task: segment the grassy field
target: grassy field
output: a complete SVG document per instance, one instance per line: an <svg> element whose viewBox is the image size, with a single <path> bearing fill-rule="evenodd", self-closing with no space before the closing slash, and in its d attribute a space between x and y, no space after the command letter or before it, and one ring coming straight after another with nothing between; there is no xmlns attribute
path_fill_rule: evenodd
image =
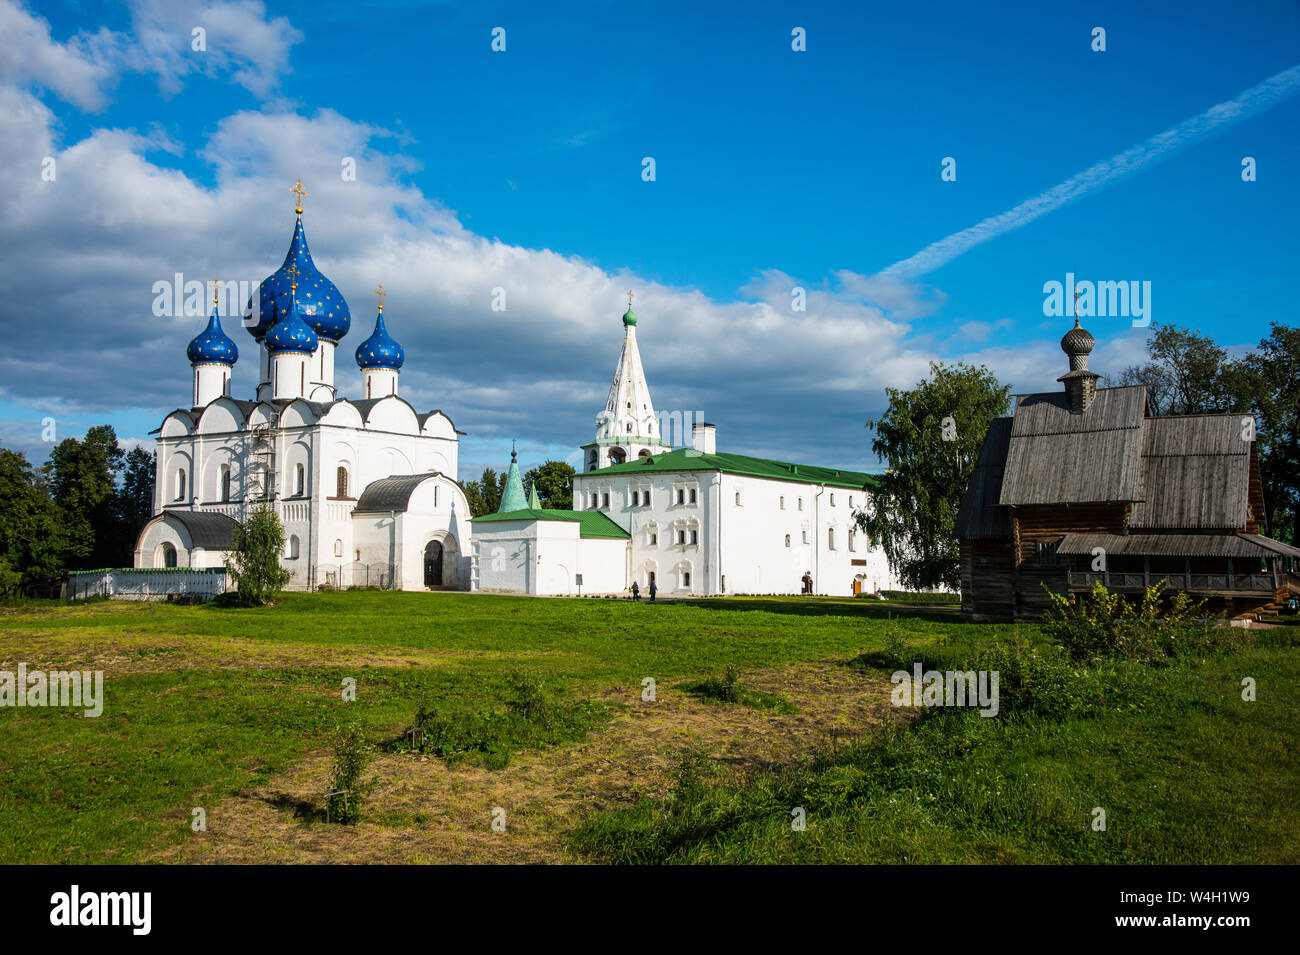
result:
<svg viewBox="0 0 1300 955"><path fill-rule="evenodd" d="M1234 652L1155 667L1125 664L1062 678L1061 686L1021 697L1011 688L999 716L891 707L888 673L906 660L965 669L1014 635L1042 645L1038 628L963 624L953 612L833 598L732 598L661 604L438 594L355 592L286 596L276 607L246 610L116 602L0 608L0 670L103 669L108 699L98 719L54 708L0 708L0 857L9 862L668 862L1254 862L1300 862L1299 627L1262 632ZM323 816L334 728L341 718L359 721L376 754L365 775L374 782L360 824L327 825ZM540 682L551 712L582 715L533 733L511 707L520 671ZM421 709L443 744L414 749L402 740ZM1258 680L1258 701L1240 699L1244 676ZM190 830L195 807L206 812L207 831ZM1106 831L1090 828L1096 806L1106 810ZM356 702L341 699L346 679L356 680ZM496 809L508 820L504 833L490 826ZM807 819L802 832L790 827L796 807Z"/></svg>

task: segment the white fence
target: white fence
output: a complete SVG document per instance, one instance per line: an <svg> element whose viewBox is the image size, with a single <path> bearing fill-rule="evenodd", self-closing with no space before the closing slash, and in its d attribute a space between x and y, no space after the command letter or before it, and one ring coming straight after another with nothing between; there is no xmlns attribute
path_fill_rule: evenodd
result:
<svg viewBox="0 0 1300 955"><path fill-rule="evenodd" d="M202 601L210 600L227 589L227 576L224 568L116 568L110 569L69 573L64 598L70 600L84 599L93 596L108 596L116 599L135 600L163 600L185 597Z"/></svg>

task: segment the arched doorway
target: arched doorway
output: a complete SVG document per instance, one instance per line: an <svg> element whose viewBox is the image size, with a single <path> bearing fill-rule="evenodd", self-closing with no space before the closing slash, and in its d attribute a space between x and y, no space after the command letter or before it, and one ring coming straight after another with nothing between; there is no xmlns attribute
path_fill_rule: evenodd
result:
<svg viewBox="0 0 1300 955"><path fill-rule="evenodd" d="M436 540L431 540L426 546L424 554L424 586L429 587L440 587L443 583L443 546L441 542Z"/></svg>
<svg viewBox="0 0 1300 955"><path fill-rule="evenodd" d="M165 542L160 546L161 556L161 566L167 568L176 568L178 565L178 555L175 546L169 542Z"/></svg>

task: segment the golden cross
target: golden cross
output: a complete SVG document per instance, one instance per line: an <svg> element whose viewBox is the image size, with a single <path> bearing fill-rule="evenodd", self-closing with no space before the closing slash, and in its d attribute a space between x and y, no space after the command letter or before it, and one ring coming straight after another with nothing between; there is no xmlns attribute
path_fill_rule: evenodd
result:
<svg viewBox="0 0 1300 955"><path fill-rule="evenodd" d="M213 301L214 309L218 304L218 290L220 281L217 277L212 280L213 286Z"/></svg>
<svg viewBox="0 0 1300 955"><path fill-rule="evenodd" d="M383 305L383 300L386 294L381 283L375 291L375 293L378 297L379 301L378 310L382 313Z"/></svg>
<svg viewBox="0 0 1300 955"><path fill-rule="evenodd" d="M296 214L302 214L303 211L301 203L303 198L309 194L303 186L300 177L295 186L290 190L297 195Z"/></svg>
<svg viewBox="0 0 1300 955"><path fill-rule="evenodd" d="M628 297L628 307L630 311L632 305L633 291L628 289L627 293Z"/></svg>
<svg viewBox="0 0 1300 955"><path fill-rule="evenodd" d="M296 292L297 279L298 269L295 261L290 263L289 271L291 278L291 291Z"/></svg>

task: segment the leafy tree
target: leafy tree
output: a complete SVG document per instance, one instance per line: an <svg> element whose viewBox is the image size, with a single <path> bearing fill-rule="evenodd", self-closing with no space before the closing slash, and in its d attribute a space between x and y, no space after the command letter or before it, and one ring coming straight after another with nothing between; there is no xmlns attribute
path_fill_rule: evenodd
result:
<svg viewBox="0 0 1300 955"><path fill-rule="evenodd" d="M1010 392L985 366L973 367L960 362L953 366L931 362L930 375L910 390L886 389L889 405L882 417L866 423L876 434L871 448L888 466L888 470L866 488L867 506L855 516L861 529L884 550L889 563L907 588L921 590L944 584L956 590L960 584L959 554L954 522L991 420L1007 412Z"/></svg>
<svg viewBox="0 0 1300 955"><path fill-rule="evenodd" d="M498 510L504 491L506 474L499 475L492 468L485 468L480 480L468 482L463 486L470 506L472 516L494 513Z"/></svg>
<svg viewBox="0 0 1300 955"><path fill-rule="evenodd" d="M1142 384L1147 386L1151 407L1157 415L1210 413L1234 410L1236 396L1231 384L1226 351L1200 332L1168 325L1154 325L1147 346L1150 362L1125 369L1116 380L1119 385Z"/></svg>
<svg viewBox="0 0 1300 955"><path fill-rule="evenodd" d="M1258 425L1256 434L1260 473L1268 515L1268 533L1275 538L1295 543L1300 537L1300 329L1275 322L1256 350L1228 365L1226 377L1237 397L1235 410L1249 410L1256 416Z"/></svg>
<svg viewBox="0 0 1300 955"><path fill-rule="evenodd" d="M53 448L43 470L53 500L62 513L69 543L67 554L69 566L77 568L123 562L114 560L117 532L115 510L116 475L122 468L124 455L118 445L114 429L106 424L90 428L83 439L66 438Z"/></svg>
<svg viewBox="0 0 1300 955"><path fill-rule="evenodd" d="M292 574L280 566L279 559L285 545L284 530L275 512L263 503L252 511L242 526L237 526L233 533L232 551L225 561L227 572L236 584L236 602L242 606L263 606L291 580Z"/></svg>
<svg viewBox="0 0 1300 955"><path fill-rule="evenodd" d="M16 586L15 576L21 579L58 575L63 569L68 543L68 537L61 512L51 499L41 474L32 467L21 453L0 448L0 561L6 569L1 575L0 590Z"/></svg>
<svg viewBox="0 0 1300 955"><path fill-rule="evenodd" d="M576 472L572 466L562 461L548 460L538 467L528 471L524 477L525 492L535 486L540 500L544 508L566 510L572 509L572 482Z"/></svg>

